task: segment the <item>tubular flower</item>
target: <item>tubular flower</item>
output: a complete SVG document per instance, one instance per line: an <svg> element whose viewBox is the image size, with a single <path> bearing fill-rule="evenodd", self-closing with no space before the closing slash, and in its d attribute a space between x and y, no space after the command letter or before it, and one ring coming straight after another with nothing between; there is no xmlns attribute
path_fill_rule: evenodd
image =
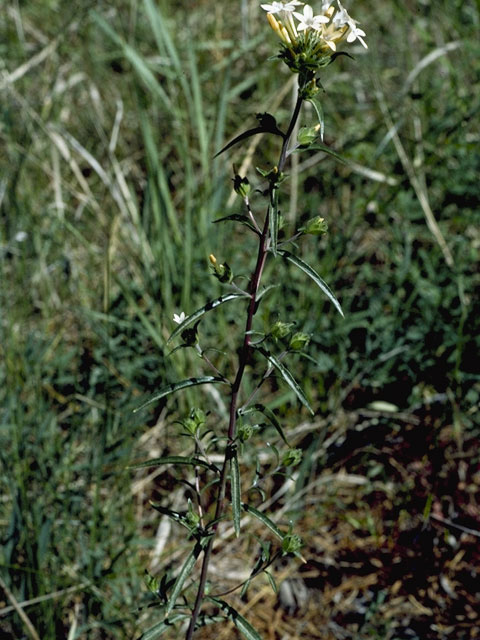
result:
<svg viewBox="0 0 480 640"><path fill-rule="evenodd" d="M279 55L293 71L304 75L308 82L313 81L316 71L330 63L333 59L339 43L343 41L351 43L357 40L361 43L363 47L368 48L364 38L366 33L356 25L359 23L350 16L339 0L334 4L334 0L321 0L321 9L319 14L315 16L313 7L295 0L282 2L276 1L261 6L267 13L268 20L272 28L282 41L282 48ZM303 14L295 10L298 5L303 5Z"/></svg>
<svg viewBox="0 0 480 640"><path fill-rule="evenodd" d="M297 0L292 0L286 3L282 2L275 1L271 4L262 4L261 8L268 12L270 14L274 14L284 12L293 12L296 6L302 5L303 3Z"/></svg>
<svg viewBox="0 0 480 640"><path fill-rule="evenodd" d="M323 15L315 16L313 14L313 10L310 5L306 4L304 7L303 15L297 12L294 12L294 16L299 20L298 28L299 32L311 28L315 30L320 30L322 23L329 23L329 18Z"/></svg>

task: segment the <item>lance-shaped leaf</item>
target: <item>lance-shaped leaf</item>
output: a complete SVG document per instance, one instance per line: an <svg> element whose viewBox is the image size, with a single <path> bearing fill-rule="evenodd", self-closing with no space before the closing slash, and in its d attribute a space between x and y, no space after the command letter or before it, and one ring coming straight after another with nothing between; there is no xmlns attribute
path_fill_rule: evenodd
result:
<svg viewBox="0 0 480 640"><path fill-rule="evenodd" d="M156 458L139 463L135 463L127 468L132 469L137 469L168 464L194 466L200 466L214 470L218 470L214 465L210 464L203 460L195 457L173 456L166 456L164 457Z"/></svg>
<svg viewBox="0 0 480 640"><path fill-rule="evenodd" d="M277 248L278 238L279 222L278 199L278 190L273 188L271 199L271 201L268 212L269 218L270 235L271 243L271 249L274 256L278 255L277 254Z"/></svg>
<svg viewBox="0 0 480 640"><path fill-rule="evenodd" d="M263 347L257 346L256 348L280 374L283 379L294 392L297 397L311 413L313 415L314 413L304 393L289 371L276 357Z"/></svg>
<svg viewBox="0 0 480 640"><path fill-rule="evenodd" d="M170 597L166 606L165 614L165 618L167 618L174 607L177 599L181 592L184 584L186 580L191 573L197 559L202 551L204 545L197 543L187 557L182 567L182 568L175 581Z"/></svg>
<svg viewBox="0 0 480 640"><path fill-rule="evenodd" d="M238 451L236 447L232 447L230 460L231 478L231 497L232 503L233 521L236 537L239 537L240 533L241 507L241 485L239 468L238 457Z"/></svg>
<svg viewBox="0 0 480 640"><path fill-rule="evenodd" d="M209 376L205 376L201 377L190 378L176 383L173 383L165 387L152 398L134 410L134 414L147 406L168 395L182 389L203 384L226 383L225 379L219 377Z"/></svg>
<svg viewBox="0 0 480 640"><path fill-rule="evenodd" d="M261 403L257 403L251 407L239 411L240 415L245 415L252 412L259 412L263 414L270 422L274 427L286 445L290 447L290 445L286 438L282 428L273 411Z"/></svg>
<svg viewBox="0 0 480 640"><path fill-rule="evenodd" d="M260 232L256 229L247 216L240 214L232 214L227 216L213 220L214 225L219 222L230 221L234 221L239 222L254 231L258 236Z"/></svg>
<svg viewBox="0 0 480 640"><path fill-rule="evenodd" d="M297 145L289 151L288 155L295 152L304 151L322 151L327 154L330 155L343 164L349 165L348 160L344 158L339 154L333 150L329 147L321 143L316 143L309 145Z"/></svg>
<svg viewBox="0 0 480 640"><path fill-rule="evenodd" d="M313 268L295 255L285 250L278 250L278 254L285 258L288 261L294 264L308 275L317 285L329 299L333 304L342 317L344 317L340 304L335 296L324 280L323 280Z"/></svg>
<svg viewBox="0 0 480 640"><path fill-rule="evenodd" d="M229 301L241 298L249 297L248 293L243 294L238 292L233 292L221 296L214 300L207 302L204 306L193 313L186 318L176 328L167 340L167 344L179 335L191 324L197 320L206 313Z"/></svg>
<svg viewBox="0 0 480 640"><path fill-rule="evenodd" d="M263 640L259 634L252 626L239 612L226 602L218 598L212 597L207 598L219 607L235 625L242 635L248 640Z"/></svg>
<svg viewBox="0 0 480 640"><path fill-rule="evenodd" d="M148 630L136 640L155 640L165 633L167 631L172 629L174 623L184 620L190 617L189 615L183 613L179 613L172 615L169 619L155 625Z"/></svg>
<svg viewBox="0 0 480 640"><path fill-rule="evenodd" d="M278 135L284 139L285 135L278 127L275 118L270 114L264 113L262 114L256 114L257 120L260 122L258 126L242 133L231 141L217 153L214 157L216 157L240 142L254 135L264 133L270 133L276 135Z"/></svg>
<svg viewBox="0 0 480 640"><path fill-rule="evenodd" d="M319 121L320 127L320 138L323 143L324 135L324 114L323 109L321 103L316 104L318 103L317 102L313 97L308 100L311 103L315 110Z"/></svg>
<svg viewBox="0 0 480 640"><path fill-rule="evenodd" d="M284 535L281 531L271 519L263 513L258 510L252 506L242 502L243 509L248 513L249 513L259 520L276 536L283 542Z"/></svg>

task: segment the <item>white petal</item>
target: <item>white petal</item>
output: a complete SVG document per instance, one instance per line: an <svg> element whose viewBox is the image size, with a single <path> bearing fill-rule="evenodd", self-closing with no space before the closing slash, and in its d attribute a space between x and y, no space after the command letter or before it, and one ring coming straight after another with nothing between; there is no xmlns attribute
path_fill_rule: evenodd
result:
<svg viewBox="0 0 480 640"><path fill-rule="evenodd" d="M311 6L307 4L304 7L304 18L309 22L312 20L313 16L313 10Z"/></svg>

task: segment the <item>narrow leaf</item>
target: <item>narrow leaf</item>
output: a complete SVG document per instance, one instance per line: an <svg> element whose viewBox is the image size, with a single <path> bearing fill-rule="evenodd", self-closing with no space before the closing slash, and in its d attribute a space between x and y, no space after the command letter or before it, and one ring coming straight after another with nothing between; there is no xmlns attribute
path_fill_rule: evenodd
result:
<svg viewBox="0 0 480 640"><path fill-rule="evenodd" d="M167 618L169 614L174 608L176 601L182 590L184 583L192 571L196 561L202 551L202 545L198 542L187 557L180 572L177 577L167 604L165 614L165 618Z"/></svg>
<svg viewBox="0 0 480 640"><path fill-rule="evenodd" d="M308 100L311 103L315 110L319 121L320 127L320 137L323 143L324 135L324 114L323 109L320 102L317 105L317 102L313 97Z"/></svg>
<svg viewBox="0 0 480 640"><path fill-rule="evenodd" d="M224 217L213 220L214 224L219 222L230 221L234 221L239 222L243 224L259 235L259 233L250 220L247 216L239 214L232 214Z"/></svg>
<svg viewBox="0 0 480 640"><path fill-rule="evenodd" d="M243 636L248 640L263 640L259 634L252 626L239 612L226 602L220 599L212 597L207 598L213 602L225 612L228 618L232 621Z"/></svg>
<svg viewBox="0 0 480 640"><path fill-rule="evenodd" d="M330 300L343 318L344 315L339 302L331 290L326 283L312 267L296 256L285 250L278 250L278 253L288 261L294 264L308 275L317 285Z"/></svg>
<svg viewBox="0 0 480 640"><path fill-rule="evenodd" d="M293 151L295 152L300 151L322 151L327 154L330 155L343 164L348 165L348 161L339 154L324 144L320 143L316 143L311 145L305 146L300 146L296 147Z"/></svg>
<svg viewBox="0 0 480 640"><path fill-rule="evenodd" d="M214 157L216 157L240 142L254 135L262 133L270 133L276 135L278 135L283 138L285 137L282 131L277 126L275 118L271 114L266 113L262 114L257 114L256 117L259 122L259 126L248 130L236 137L220 150Z"/></svg>
<svg viewBox="0 0 480 640"><path fill-rule="evenodd" d="M211 469L215 467L205 461L195 457L173 456L167 456L165 457L156 458L143 462L134 464L127 467L130 469L137 469L168 464L195 466L200 466Z"/></svg>
<svg viewBox="0 0 480 640"><path fill-rule="evenodd" d="M277 189L273 189L271 197L271 202L268 214L270 218L269 224L270 228L271 248L273 255L276 256L277 254L278 233L279 225L278 200L278 194Z"/></svg>
<svg viewBox="0 0 480 640"><path fill-rule="evenodd" d="M243 503L242 505L244 510L252 515L259 520L276 536L283 542L284 535L272 520L266 515L250 505Z"/></svg>
<svg viewBox="0 0 480 640"><path fill-rule="evenodd" d="M256 299L257 302L267 293L271 290L280 286L277 284L271 284L266 286L257 294Z"/></svg>
<svg viewBox="0 0 480 640"><path fill-rule="evenodd" d="M265 570L264 573L266 574L273 591L276 595L278 592L278 590L275 579L274 578L269 571Z"/></svg>
<svg viewBox="0 0 480 640"><path fill-rule="evenodd" d="M223 378L211 376L206 376L191 378L175 383L173 383L165 387L157 394L152 398L134 410L134 414L147 406L168 395L182 389L203 384L223 383L227 382Z"/></svg>
<svg viewBox="0 0 480 640"><path fill-rule="evenodd" d="M294 392L298 398L311 413L313 416L314 412L302 390L289 371L276 357L263 347L256 347L257 349L280 374L281 376Z"/></svg>
<svg viewBox="0 0 480 640"><path fill-rule="evenodd" d="M240 534L241 508L241 485L239 468L238 457L238 449L235 447L232 452L230 460L231 476L231 493L233 517L233 521L236 537L238 538Z"/></svg>
<svg viewBox="0 0 480 640"><path fill-rule="evenodd" d="M214 300L208 302L202 307L186 318L183 322L179 324L167 340L167 344L172 340L183 332L185 328L197 320L206 313L226 302L241 298L249 297L247 293L243 294L241 293L234 292L223 295Z"/></svg>
<svg viewBox="0 0 480 640"><path fill-rule="evenodd" d="M263 414L270 422L274 427L286 445L290 447L290 445L286 438L282 428L273 411L264 405L260 403L258 403L249 408L239 412L244 415L253 412L259 412Z"/></svg>
<svg viewBox="0 0 480 640"><path fill-rule="evenodd" d="M177 622L191 617L186 614L182 613L177 613L172 616L167 620L155 625L148 630L137 639L140 640L155 640L161 636L165 632L172 629L173 625Z"/></svg>

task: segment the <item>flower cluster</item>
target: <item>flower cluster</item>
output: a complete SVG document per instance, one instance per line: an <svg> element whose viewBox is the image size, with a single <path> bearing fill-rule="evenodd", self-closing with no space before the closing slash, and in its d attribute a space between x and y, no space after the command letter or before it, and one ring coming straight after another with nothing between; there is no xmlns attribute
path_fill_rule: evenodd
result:
<svg viewBox="0 0 480 640"><path fill-rule="evenodd" d="M282 41L282 51L280 55L294 72L314 71L330 63L340 41L345 40L349 43L357 40L367 49L367 45L364 40L365 32L357 26L358 22L352 19L339 0L336 7L328 0L322 0L321 13L315 16L312 7L297 0L275 1L270 4L262 4L261 8L267 11L267 17L271 27L275 31ZM303 14L296 10L303 4Z"/></svg>

